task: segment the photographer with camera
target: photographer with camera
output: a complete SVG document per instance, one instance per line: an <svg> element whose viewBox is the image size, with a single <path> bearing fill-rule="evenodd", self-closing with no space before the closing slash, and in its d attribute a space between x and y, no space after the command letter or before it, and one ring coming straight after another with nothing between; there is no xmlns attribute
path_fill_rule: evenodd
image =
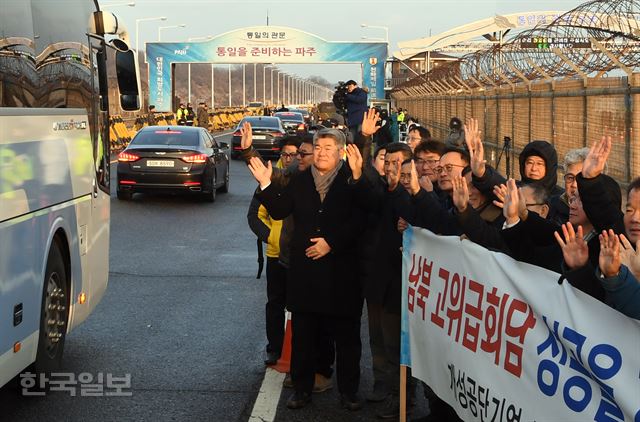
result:
<svg viewBox="0 0 640 422"><path fill-rule="evenodd" d="M363 118L368 109L367 102L367 90L360 88L354 80L349 80L343 85L346 87L345 102L347 117L347 124L353 140L358 140L358 134L361 130ZM370 158L371 154L370 147L371 149L370 140L369 140L362 145L358 145L359 148L363 157Z"/></svg>

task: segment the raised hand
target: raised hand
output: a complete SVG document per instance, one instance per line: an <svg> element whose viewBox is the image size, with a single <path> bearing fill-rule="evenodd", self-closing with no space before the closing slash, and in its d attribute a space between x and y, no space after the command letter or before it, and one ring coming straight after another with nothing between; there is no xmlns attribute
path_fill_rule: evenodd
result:
<svg viewBox="0 0 640 422"><path fill-rule="evenodd" d="M375 124L379 121L379 113L373 108L369 108L367 112L364 113L364 119L363 117L361 132L363 136L370 136L377 132L381 128Z"/></svg>
<svg viewBox="0 0 640 422"><path fill-rule="evenodd" d="M620 243L617 235L610 228L609 231L603 230L599 236L600 244L599 264L600 270L605 277L611 277L617 275L620 270L621 264Z"/></svg>
<svg viewBox="0 0 640 422"><path fill-rule="evenodd" d="M241 127L240 130L241 136L241 140L240 142L242 150L250 148L252 144L252 129L251 124L247 121L245 121Z"/></svg>
<svg viewBox="0 0 640 422"><path fill-rule="evenodd" d="M506 220L507 224L512 224L516 223L519 217L520 196L519 193L518 188L514 179L510 178L507 182L507 188L506 195L504 198L503 214Z"/></svg>
<svg viewBox="0 0 640 422"><path fill-rule="evenodd" d="M469 192L466 180L463 176L455 176L452 181L453 188L452 197L453 203L457 210L461 213L465 211L468 205L469 199Z"/></svg>
<svg viewBox="0 0 640 422"><path fill-rule="evenodd" d="M493 204L500 208L504 207L505 198L507 195L507 188L506 184L501 184L499 185L495 185L493 189L493 192L494 196L498 199L494 200L493 199Z"/></svg>
<svg viewBox="0 0 640 422"><path fill-rule="evenodd" d="M421 188L428 192L432 192L434 190L434 186L431 180L428 176L424 175L419 178L419 184Z"/></svg>
<svg viewBox="0 0 640 422"><path fill-rule="evenodd" d="M479 177L483 177L486 169L486 161L484 158L484 149L477 119L470 118L464 126L465 136L465 140L470 156L470 166L474 176Z"/></svg>
<svg viewBox="0 0 640 422"><path fill-rule="evenodd" d="M415 162L413 161L412 160L411 167L410 192L411 195L415 195L419 192L421 185L419 178L418 180L418 175L417 170L415 166Z"/></svg>
<svg viewBox="0 0 640 422"><path fill-rule="evenodd" d="M346 154L348 159L348 163L351 170L352 174L354 180L359 180L362 174L363 160L362 156L358 148L355 144L349 144L346 148Z"/></svg>
<svg viewBox="0 0 640 422"><path fill-rule="evenodd" d="M571 223L562 224L562 230L564 237L564 241L557 231L554 234L558 243L562 249L564 260L569 269L575 269L583 267L587 262L589 257L587 244L584 239L582 226L579 226L576 234Z"/></svg>
<svg viewBox="0 0 640 422"><path fill-rule="evenodd" d="M636 243L636 248L634 249L630 242L624 234L620 234L621 249L620 252L621 257L621 261L634 275L636 279L640 280L640 238Z"/></svg>
<svg viewBox="0 0 640 422"><path fill-rule="evenodd" d="M259 157L251 157L248 164L249 169L254 177L261 187L268 185L270 183L272 172L272 168L271 161L268 161L266 167Z"/></svg>
<svg viewBox="0 0 640 422"><path fill-rule="evenodd" d="M604 170L608 158L611 151L611 147L612 141L610 136L603 136L599 142L594 143L583 163L582 174L583 178L594 178L601 174Z"/></svg>
<svg viewBox="0 0 640 422"><path fill-rule="evenodd" d="M316 260L321 258L326 255L331 251L331 248L324 238L320 237L321 238L311 238L310 241L315 244L306 249L305 253L307 257L313 259L311 260Z"/></svg>

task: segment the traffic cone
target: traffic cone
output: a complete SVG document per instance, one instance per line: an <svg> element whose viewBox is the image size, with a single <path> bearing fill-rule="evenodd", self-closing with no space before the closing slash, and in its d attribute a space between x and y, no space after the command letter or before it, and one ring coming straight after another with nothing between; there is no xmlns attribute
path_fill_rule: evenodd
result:
<svg viewBox="0 0 640 422"><path fill-rule="evenodd" d="M281 357L277 362L272 368L279 372L284 373L290 373L291 353L291 313L287 311L285 332L282 350Z"/></svg>

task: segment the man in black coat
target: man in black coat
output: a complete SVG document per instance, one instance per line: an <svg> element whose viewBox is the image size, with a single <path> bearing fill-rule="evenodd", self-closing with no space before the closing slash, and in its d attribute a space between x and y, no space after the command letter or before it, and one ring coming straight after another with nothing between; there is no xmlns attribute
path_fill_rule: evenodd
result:
<svg viewBox="0 0 640 422"><path fill-rule="evenodd" d="M291 409L302 408L310 402L314 378L314 364L315 333L320 326L329 329L336 343L338 388L341 394L341 404L349 410L361 409L361 402L357 395L360 375L359 361L361 356L360 319L362 307L362 295L354 259L357 253L357 242L364 220L361 208L357 205L355 193L359 186L352 177L352 170L362 168L362 157L354 145L348 146L349 167L342 162L346 141L343 131L332 129L323 129L314 135L314 164L289 182L284 188L271 183L271 162L265 167L260 159L252 158L248 166L261 187L258 196L273 217L280 220L292 214L294 229L290 246L290 276L287 285L287 307L292 313L292 353L291 372L295 391L286 404Z"/></svg>

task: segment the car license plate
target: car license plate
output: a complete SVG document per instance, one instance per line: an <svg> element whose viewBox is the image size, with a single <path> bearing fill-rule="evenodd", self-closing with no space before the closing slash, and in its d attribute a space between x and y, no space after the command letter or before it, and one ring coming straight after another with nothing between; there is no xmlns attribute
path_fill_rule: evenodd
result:
<svg viewBox="0 0 640 422"><path fill-rule="evenodd" d="M148 160L147 162L147 166L150 167L174 167L174 161L170 160Z"/></svg>
<svg viewBox="0 0 640 422"><path fill-rule="evenodd" d="M266 139L266 136L264 135L253 135L253 139L264 140Z"/></svg>

